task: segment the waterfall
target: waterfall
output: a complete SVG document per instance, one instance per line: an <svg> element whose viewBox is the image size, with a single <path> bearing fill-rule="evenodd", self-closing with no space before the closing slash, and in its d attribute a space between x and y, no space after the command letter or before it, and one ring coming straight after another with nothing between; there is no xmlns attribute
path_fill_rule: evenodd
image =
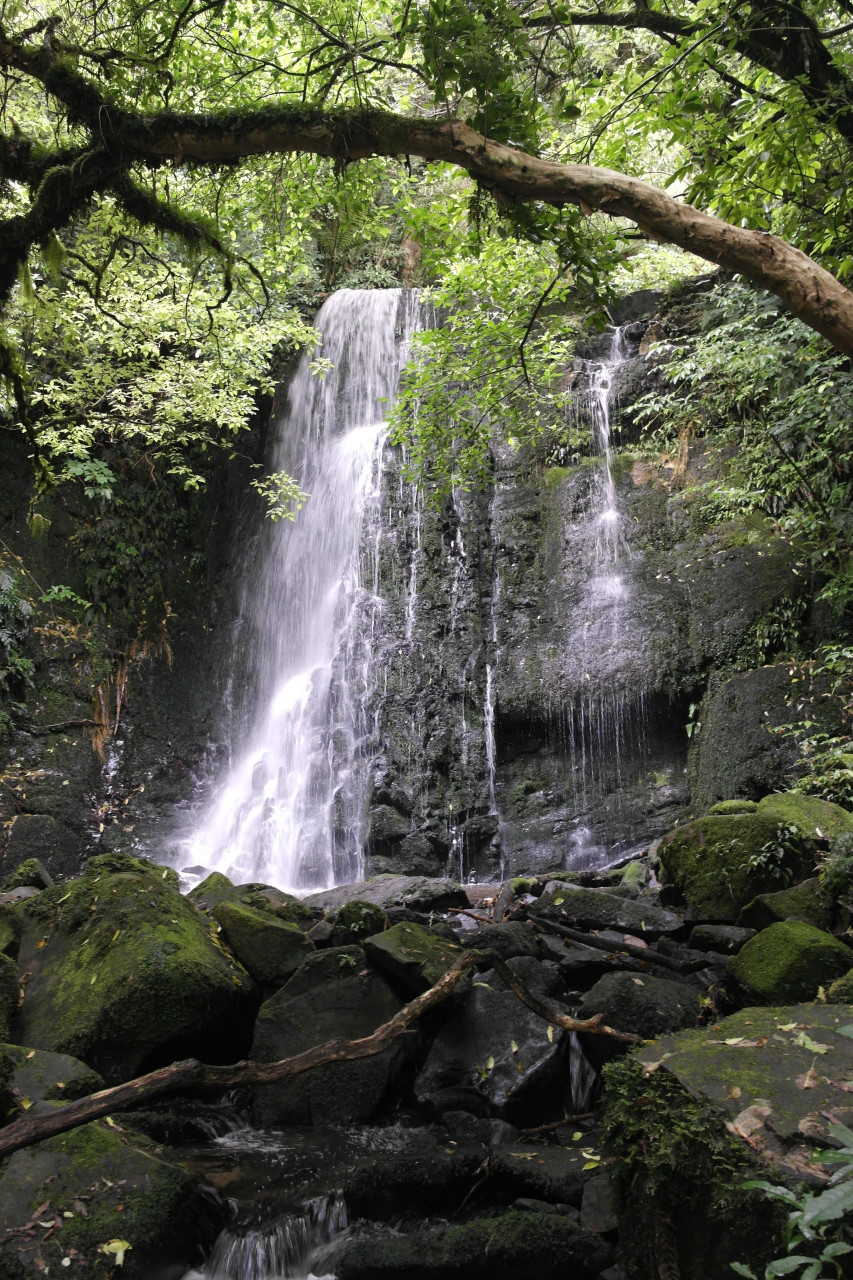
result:
<svg viewBox="0 0 853 1280"><path fill-rule="evenodd" d="M209 1258L202 1268L185 1274L184 1280L334 1280L330 1267L336 1249L348 1225L346 1209L342 1195L316 1197L306 1203L301 1212L288 1215L263 1229L249 1230L239 1234L225 1229L217 1239Z"/></svg>
<svg viewBox="0 0 853 1280"><path fill-rule="evenodd" d="M628 710L620 676L625 648L631 644L630 590L622 571L630 553L619 508L613 463L612 418L616 369L629 357L623 327L614 327L607 356L588 366L587 408L591 424L593 453L598 463L591 489L589 510L583 534L590 570L571 644L579 659L575 685L582 690L569 717L567 734L576 806L581 813L588 808L588 792L603 767L613 773L617 789L621 784L621 762L627 735L637 736L642 730L642 715ZM621 850L597 843L593 831L582 815L570 834L566 862L572 868L601 865ZM642 693L637 702L642 707Z"/></svg>
<svg viewBox="0 0 853 1280"><path fill-rule="evenodd" d="M294 474L310 498L294 524L266 522L259 547L245 565L241 623L248 642L240 658L249 670L254 696L246 742L189 844L190 860L242 882L252 880L303 890L361 878L370 727L368 712L372 676L370 640L379 609L377 557L381 464L387 406L395 394L408 339L418 316L417 296L398 290L373 291L343 290L329 297L315 320L321 338L315 351L302 358L289 389L287 408L278 424L269 467ZM321 377L315 372L318 357L331 366Z"/></svg>

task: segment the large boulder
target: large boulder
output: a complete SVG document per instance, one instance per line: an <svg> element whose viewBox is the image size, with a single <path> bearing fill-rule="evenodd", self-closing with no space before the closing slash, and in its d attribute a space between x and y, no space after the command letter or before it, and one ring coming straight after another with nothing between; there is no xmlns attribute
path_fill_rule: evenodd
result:
<svg viewBox="0 0 853 1280"><path fill-rule="evenodd" d="M587 929L616 929L649 938L654 938L677 931L682 925L681 918L674 912L661 907L653 901L631 899L597 890L577 888L568 884L543 894L528 909L532 916L543 916L580 930Z"/></svg>
<svg viewBox="0 0 853 1280"><path fill-rule="evenodd" d="M750 1266L756 1275L764 1275L769 1261L786 1255L781 1233L790 1207L742 1185L755 1177L799 1188L804 1178L823 1184L832 1167L820 1167L820 1147L833 1144L828 1130L835 1120L851 1126L853 1104L845 1083L853 1071L851 1007L819 1004L748 1009L705 1027L664 1036L605 1070L605 1150L614 1158L622 1259L629 1280L657 1280L660 1275L677 1274L684 1280L728 1277L733 1261Z"/></svg>
<svg viewBox="0 0 853 1280"><path fill-rule="evenodd" d="M244 1054L256 1001L254 982L220 943L213 925L182 897L174 885L174 872L124 855L102 855L91 860L82 878L50 889L20 905L24 929L18 962L29 975L24 1000L12 1024L13 1038L33 1048L72 1054L100 1072L111 1083L190 1054L213 1061L233 1061Z"/></svg>
<svg viewBox="0 0 853 1280"><path fill-rule="evenodd" d="M440 1112L460 1109L479 1114L496 1114L511 1119L533 1115L538 1118L560 1101L561 1045L566 1033L556 1030L520 1002L514 993L506 989L493 971L481 975L459 1003L434 1040L414 1086L418 1101L431 1104Z"/></svg>
<svg viewBox="0 0 853 1280"><path fill-rule="evenodd" d="M422 925L410 922L399 924L364 941L365 953L376 968L412 994L419 994L435 984L462 953L460 946L438 936Z"/></svg>
<svg viewBox="0 0 853 1280"><path fill-rule="evenodd" d="M279 919L268 911L261 910L233 901L222 901L213 908L213 917L220 926L231 949L253 979L265 986L281 986L295 971L314 948L304 931L296 924Z"/></svg>
<svg viewBox="0 0 853 1280"><path fill-rule="evenodd" d="M372 877L366 881L339 886L307 895L303 900L306 904L329 910L335 909L354 899L372 903L385 909L399 904L422 913L443 912L453 907L467 908L470 904L467 895L461 886L450 880L387 874Z"/></svg>
<svg viewBox="0 0 853 1280"><path fill-rule="evenodd" d="M788 879L801 879L808 875L814 863L814 847L808 835L795 833L773 812L762 812L760 808L754 813L704 816L670 831L662 840L659 851L663 879L673 892L687 904L689 920L735 923L742 908L760 894L775 891Z"/></svg>
<svg viewBox="0 0 853 1280"><path fill-rule="evenodd" d="M701 1011L696 988L682 983L663 978L626 972L612 972L601 977L586 995L578 1011L578 1018L586 1019L601 1014L606 1025L648 1039L664 1033L698 1025ZM605 1035L582 1033L580 1037L586 1057L598 1068L625 1051L628 1046Z"/></svg>
<svg viewBox="0 0 853 1280"><path fill-rule="evenodd" d="M853 832L853 814L838 804L818 797L791 792L777 792L764 797L759 801L756 812L808 837L833 841L843 834Z"/></svg>
<svg viewBox="0 0 853 1280"><path fill-rule="evenodd" d="M0 1169L0 1274L4 1280L24 1280L61 1275L85 1277L89 1280L107 1280L119 1273L125 1280L149 1280L168 1264L176 1269L194 1262L205 1237L206 1216L197 1178L165 1159L146 1138L131 1131L98 1121L14 1153Z"/></svg>
<svg viewBox="0 0 853 1280"><path fill-rule="evenodd" d="M395 1015L402 1005L384 979L365 963L363 955L356 946L319 951L284 987L260 1007L250 1056L260 1062L275 1062L333 1040L357 1040L368 1036ZM330 1063L286 1081L256 1087L254 1098L254 1117L260 1125L342 1123L363 1123L374 1117L406 1062L406 1051L400 1040L380 1054L354 1061Z"/></svg>
<svg viewBox="0 0 853 1280"><path fill-rule="evenodd" d="M732 962L729 978L744 1003L759 1005L784 1003L817 998L819 987L829 985L848 971L853 960L853 951L835 937L802 921L788 920L772 924L747 942Z"/></svg>
<svg viewBox="0 0 853 1280"><path fill-rule="evenodd" d="M823 892L818 878L812 878L792 887L760 895L742 910L739 919L741 925L757 930L763 929L774 923L789 919L801 920L823 930L830 931L834 920L833 906Z"/></svg>

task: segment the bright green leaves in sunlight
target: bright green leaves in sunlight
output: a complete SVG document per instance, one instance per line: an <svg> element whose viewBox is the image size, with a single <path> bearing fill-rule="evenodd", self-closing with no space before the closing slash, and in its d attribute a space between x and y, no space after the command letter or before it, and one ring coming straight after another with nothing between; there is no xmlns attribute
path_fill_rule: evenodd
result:
<svg viewBox="0 0 853 1280"><path fill-rule="evenodd" d="M485 241L478 256L461 262L429 296L443 324L415 335L412 360L392 418L392 439L405 445L412 473L425 475L443 492L455 484L465 487L483 481L487 474L492 440L499 434L511 448L538 436L546 428L563 430L568 403L567 376L579 320L565 311L573 277L550 256L523 242L492 238ZM548 313L537 316L537 307L548 289Z"/></svg>

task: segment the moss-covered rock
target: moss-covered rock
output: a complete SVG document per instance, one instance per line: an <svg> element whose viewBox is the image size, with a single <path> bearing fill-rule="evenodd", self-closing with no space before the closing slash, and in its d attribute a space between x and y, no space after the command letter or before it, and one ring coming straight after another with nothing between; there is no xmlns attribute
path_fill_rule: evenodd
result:
<svg viewBox="0 0 853 1280"><path fill-rule="evenodd" d="M847 1003L853 1005L853 967L848 972L833 982L827 990L827 1000L832 1004Z"/></svg>
<svg viewBox="0 0 853 1280"><path fill-rule="evenodd" d="M816 998L820 986L826 987L849 970L853 953L846 945L831 935L808 924L793 919L775 923L760 932L743 947L733 961L730 971L730 982L745 1002L760 1005L786 1003Z"/></svg>
<svg viewBox="0 0 853 1280"><path fill-rule="evenodd" d="M355 899L342 905L335 914L331 939L332 946L343 946L353 943L359 943L372 934L379 934L388 928L388 918L383 908L371 902L359 899Z"/></svg>
<svg viewBox="0 0 853 1280"><path fill-rule="evenodd" d="M760 894L779 889L780 877L799 878L807 876L814 862L814 851L807 841L787 836L785 826L777 817L758 811L744 814L704 816L670 832L662 840L659 853L664 882L673 887L687 904L689 917L694 920L735 922L744 906Z"/></svg>
<svg viewBox="0 0 853 1280"><path fill-rule="evenodd" d="M606 1025L649 1039L665 1032L695 1026L699 1020L701 1012L696 988L673 980L625 972L614 972L602 976L584 997L577 1016L585 1019L601 1014ZM585 1054L597 1068L628 1050L626 1045L602 1035L584 1035L581 1039Z"/></svg>
<svg viewBox="0 0 853 1280"><path fill-rule="evenodd" d="M196 1178L166 1159L141 1135L96 1122L12 1154L0 1172L0 1278L16 1280L55 1274L105 1280L120 1273L126 1280L148 1280L163 1264L179 1265L193 1261L206 1218ZM38 1209L36 1230L20 1231L32 1221ZM116 1270L120 1253L123 1263L121 1271Z"/></svg>
<svg viewBox="0 0 853 1280"><path fill-rule="evenodd" d="M26 1109L33 1103L47 1100L57 1102L69 1101L86 1096L104 1087L103 1078L85 1064L68 1055L53 1053L10 1044L0 1044L0 1079L10 1098L9 1111L14 1114Z"/></svg>
<svg viewBox="0 0 853 1280"><path fill-rule="evenodd" d="M765 796L758 804L757 812L791 828L795 828L806 836L824 838L832 841L844 833L853 832L853 815L839 805L821 798L792 792L782 792Z"/></svg>
<svg viewBox="0 0 853 1280"><path fill-rule="evenodd" d="M364 945L366 955L376 968L414 994L418 994L436 983L463 951L461 947L440 937L424 926L412 923L401 923L375 936L366 939Z"/></svg>
<svg viewBox="0 0 853 1280"><path fill-rule="evenodd" d="M20 864L0 883L0 892L7 892L20 887L32 887L40 890L49 887L53 884L53 880L40 860L36 858L29 858Z"/></svg>
<svg viewBox="0 0 853 1280"><path fill-rule="evenodd" d="M20 982L18 974L18 966L12 958L6 955L0 954L0 1039L4 1040L8 1039L12 1019L17 1007L20 989Z"/></svg>
<svg viewBox="0 0 853 1280"><path fill-rule="evenodd" d="M761 930L776 922L789 919L801 920L827 932L832 928L834 915L833 906L828 901L817 878L812 878L792 887L760 895L743 909L739 918L740 925Z"/></svg>
<svg viewBox="0 0 853 1280"><path fill-rule="evenodd" d="M220 1061L233 1061L245 1052L255 1001L254 985L245 970L222 948L213 925L179 894L170 870L123 855L107 855L90 860L83 877L27 900L20 909L24 927L19 962L30 975L23 1003L14 1021L14 1039L36 1048L68 1053L100 1071L111 1082L188 1054Z"/></svg>
<svg viewBox="0 0 853 1280"><path fill-rule="evenodd" d="M14 959L18 954L22 932L22 923L18 912L10 905L0 904L0 955L10 956Z"/></svg>
<svg viewBox="0 0 853 1280"><path fill-rule="evenodd" d="M741 799L731 799L717 802L708 809L707 813L710 815L732 815L755 812L758 807L757 802L751 800Z"/></svg>
<svg viewBox="0 0 853 1280"><path fill-rule="evenodd" d="M465 1275L468 1280L516 1280L521 1275L534 1275L539 1280L565 1280L566 1275L581 1280L592 1280L608 1262L608 1247L598 1238L565 1216L512 1209L491 1217L476 1218L457 1225L442 1224L404 1234L387 1235L353 1241L335 1267L340 1280L445 1280Z"/></svg>
<svg viewBox="0 0 853 1280"><path fill-rule="evenodd" d="M229 945L241 963L255 980L266 986L281 985L291 976L314 948L304 932L297 925L280 919L270 913L236 902L222 901L213 909L213 917L221 927Z"/></svg>
<svg viewBox="0 0 853 1280"><path fill-rule="evenodd" d="M211 913L219 903L225 901L233 901L238 895L238 889L229 878L220 872L212 872L191 890L187 895L188 900L201 910Z"/></svg>

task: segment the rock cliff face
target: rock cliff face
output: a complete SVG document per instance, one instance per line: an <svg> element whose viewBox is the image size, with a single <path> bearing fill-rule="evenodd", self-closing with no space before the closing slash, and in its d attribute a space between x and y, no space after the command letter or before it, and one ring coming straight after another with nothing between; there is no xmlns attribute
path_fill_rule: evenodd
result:
<svg viewBox="0 0 853 1280"><path fill-rule="evenodd" d="M490 487L442 499L405 481L402 455L386 445L380 496L362 537L365 588L359 623L372 660L358 695L365 712L358 752L370 762L364 833L368 870L482 878L606 863L662 834L693 804L739 793L756 798L779 783L790 760L781 746L771 750L755 717L784 720L783 691L763 672L764 652L755 640L765 619L803 593L790 548L773 537L768 522L708 524L695 485L713 480L714 463L697 448L685 463L652 463L634 454L634 404L656 374L643 352L653 294L625 311L618 362L609 335L589 340L571 371L578 415L599 438L586 457L496 446ZM82 645L42 658L33 723L69 723L62 733L13 735L3 798L5 827L4 867L35 853L66 873L97 847L177 859L200 796L215 790L235 732L223 710L239 701L240 672L251 667L220 589L218 613L184 597L172 664L159 657L133 672L131 698L102 769L89 751L83 686L95 680ZM608 421L622 448L605 457L596 406L603 364L610 358ZM232 526L245 563L246 527ZM331 728L327 750L339 750Z"/></svg>

